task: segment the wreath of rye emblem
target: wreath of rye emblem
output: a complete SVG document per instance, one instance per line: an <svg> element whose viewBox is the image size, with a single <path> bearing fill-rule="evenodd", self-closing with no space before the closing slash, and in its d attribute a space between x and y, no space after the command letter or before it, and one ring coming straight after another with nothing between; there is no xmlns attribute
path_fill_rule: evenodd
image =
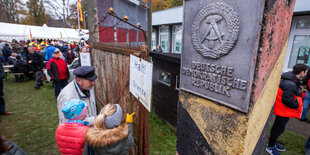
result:
<svg viewBox="0 0 310 155"><path fill-rule="evenodd" d="M239 17L232 7L225 3L221 2L217 2L206 6L199 11L194 20L192 27L192 42L194 47L197 52L201 54L205 58L211 58L216 59L225 55L229 53L235 45L238 38L239 32Z"/></svg>

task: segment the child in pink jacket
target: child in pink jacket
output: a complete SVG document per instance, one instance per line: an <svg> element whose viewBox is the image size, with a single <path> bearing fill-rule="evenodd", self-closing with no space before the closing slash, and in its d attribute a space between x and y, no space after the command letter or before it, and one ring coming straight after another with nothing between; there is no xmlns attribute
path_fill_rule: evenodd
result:
<svg viewBox="0 0 310 155"><path fill-rule="evenodd" d="M77 99L66 101L63 108L62 109L65 118L68 119L64 124L59 125L55 132L57 145L63 155L69 154L82 155L84 144L84 136L88 128L88 122L83 121L87 115L87 106L83 101Z"/></svg>

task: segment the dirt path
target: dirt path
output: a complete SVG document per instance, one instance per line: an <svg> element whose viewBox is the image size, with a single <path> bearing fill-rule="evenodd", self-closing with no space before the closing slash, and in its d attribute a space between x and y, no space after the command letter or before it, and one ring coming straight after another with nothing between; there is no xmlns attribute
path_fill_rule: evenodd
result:
<svg viewBox="0 0 310 155"><path fill-rule="evenodd" d="M307 122L301 121L300 121L297 119L295 119L291 118L288 123L286 129L305 136L308 137L310 136L310 110L307 114L308 121Z"/></svg>

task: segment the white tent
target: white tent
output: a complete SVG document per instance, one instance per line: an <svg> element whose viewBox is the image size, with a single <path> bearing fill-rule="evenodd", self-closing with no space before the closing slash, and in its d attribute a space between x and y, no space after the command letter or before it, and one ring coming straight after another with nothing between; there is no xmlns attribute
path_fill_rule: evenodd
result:
<svg viewBox="0 0 310 155"><path fill-rule="evenodd" d="M24 25L15 24L5 23L0 22L0 40L4 40L11 41L12 39L21 40L25 38L25 36L26 26Z"/></svg>
<svg viewBox="0 0 310 155"><path fill-rule="evenodd" d="M80 31L82 31L81 35L79 35L79 31L74 29L64 28L49 27L45 24L42 26L35 26L16 24L4 23L0 22L0 40L2 40L11 41L12 39L19 40L29 40L30 38L30 33L34 39L54 39L68 41L77 41L83 38L87 40L89 38L87 34L88 30L84 29Z"/></svg>

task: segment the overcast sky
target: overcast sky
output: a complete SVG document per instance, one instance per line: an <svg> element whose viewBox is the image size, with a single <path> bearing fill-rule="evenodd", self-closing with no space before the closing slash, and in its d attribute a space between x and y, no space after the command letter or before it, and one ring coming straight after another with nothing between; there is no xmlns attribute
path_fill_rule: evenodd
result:
<svg viewBox="0 0 310 155"><path fill-rule="evenodd" d="M52 16L53 18L57 18L59 17L55 16L54 12L56 11L48 9L51 8L46 5L48 4L44 4L45 6L45 10L47 14ZM65 0L67 1L71 4L74 4L72 3L79 1L77 0ZM53 1L60 3L58 4L62 4L62 0L49 0L53 2L55 2ZM28 0L21 0L22 2L26 4L26 2L30 1ZM62 12L62 10L60 7L59 11ZM26 9L27 9L26 5L25 8ZM44 1L46 0L42 0Z"/></svg>

